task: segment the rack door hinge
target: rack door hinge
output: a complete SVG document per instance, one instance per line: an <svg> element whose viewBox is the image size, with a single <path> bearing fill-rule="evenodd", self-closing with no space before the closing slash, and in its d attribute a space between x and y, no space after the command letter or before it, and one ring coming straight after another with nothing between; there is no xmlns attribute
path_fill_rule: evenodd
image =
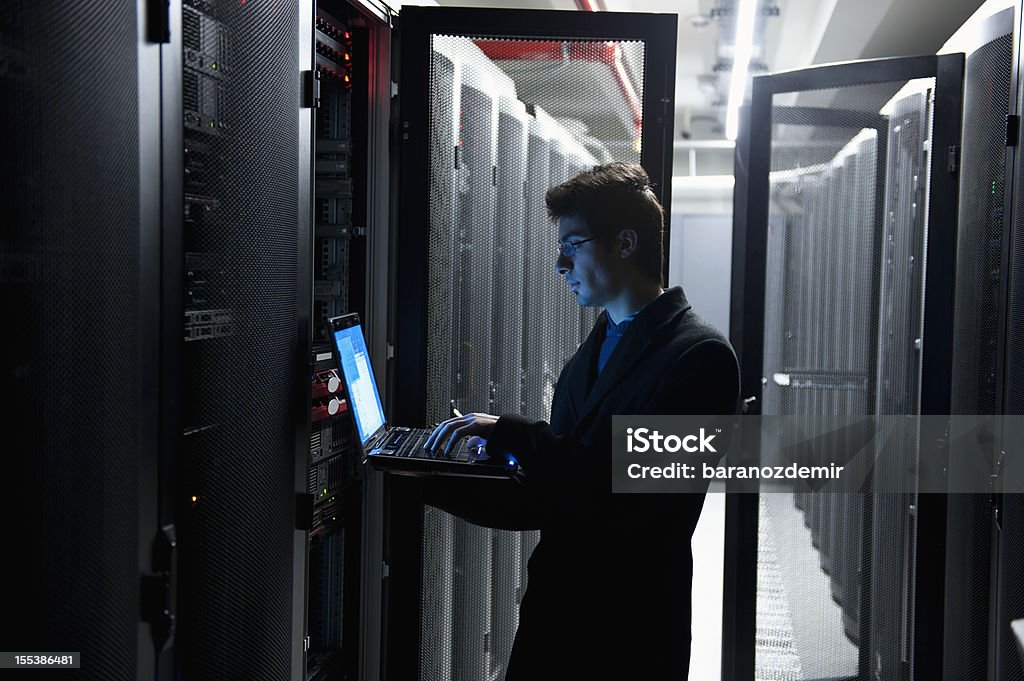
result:
<svg viewBox="0 0 1024 681"><path fill-rule="evenodd" d="M301 92L302 108L308 108L315 109L320 107L320 74L318 71L308 70L301 72Z"/></svg>
<svg viewBox="0 0 1024 681"><path fill-rule="evenodd" d="M152 551L153 573L141 575L140 592L141 619L151 625L151 635L156 651L163 652L173 643L176 629L177 577L176 534L174 525L170 524L162 527L154 541Z"/></svg>
<svg viewBox="0 0 1024 681"><path fill-rule="evenodd" d="M1006 147L1014 147L1018 145L1020 130L1020 124L1021 118L1017 115L1008 114L1006 117Z"/></svg>
<svg viewBox="0 0 1024 681"><path fill-rule="evenodd" d="M954 145L947 148L947 169L950 174L954 174L958 171L959 153L959 147Z"/></svg>

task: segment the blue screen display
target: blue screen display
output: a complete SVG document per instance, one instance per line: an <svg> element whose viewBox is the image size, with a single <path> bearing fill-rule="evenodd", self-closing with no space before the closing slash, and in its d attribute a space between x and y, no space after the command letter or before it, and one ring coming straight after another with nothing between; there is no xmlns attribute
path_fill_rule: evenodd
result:
<svg viewBox="0 0 1024 681"><path fill-rule="evenodd" d="M334 337L349 398L350 407L353 411L360 438L363 444L384 425L384 414L360 324L335 331Z"/></svg>

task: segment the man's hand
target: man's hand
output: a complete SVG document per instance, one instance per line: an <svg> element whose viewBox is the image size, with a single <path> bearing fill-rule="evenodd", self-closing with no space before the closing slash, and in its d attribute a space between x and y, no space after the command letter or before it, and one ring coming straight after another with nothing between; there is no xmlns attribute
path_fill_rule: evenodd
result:
<svg viewBox="0 0 1024 681"><path fill-rule="evenodd" d="M464 437L475 436L486 440L489 436L499 417L482 413L471 413L462 416L458 416L447 420L438 425L424 444L424 448L435 452L443 447L444 456L448 457L454 444Z"/></svg>

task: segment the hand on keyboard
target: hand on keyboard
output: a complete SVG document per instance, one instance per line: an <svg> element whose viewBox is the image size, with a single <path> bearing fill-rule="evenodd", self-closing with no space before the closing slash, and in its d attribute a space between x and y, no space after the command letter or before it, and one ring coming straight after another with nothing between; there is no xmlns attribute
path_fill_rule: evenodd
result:
<svg viewBox="0 0 1024 681"><path fill-rule="evenodd" d="M464 437L469 436L476 436L480 438L488 437L499 417L483 413L471 413L461 416L457 416L444 421L435 428L426 442L425 447L435 451L442 450L445 457L449 457L456 443Z"/></svg>

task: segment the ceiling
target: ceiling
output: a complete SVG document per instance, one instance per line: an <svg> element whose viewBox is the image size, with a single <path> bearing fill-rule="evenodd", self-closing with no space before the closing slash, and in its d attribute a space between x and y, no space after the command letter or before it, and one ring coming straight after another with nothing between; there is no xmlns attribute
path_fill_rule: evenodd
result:
<svg viewBox="0 0 1024 681"><path fill-rule="evenodd" d="M765 15L755 27L754 62L772 72L817 64L865 58L935 53L964 21L982 4L982 0L760 0L763 7L773 8L772 16ZM732 173L732 150L724 141L724 125L734 27L730 14L738 0L591 0L600 11L669 13L678 15L675 109L675 174L719 175ZM416 0L407 4L437 4L448 6L549 9L579 11L575 0Z"/></svg>

